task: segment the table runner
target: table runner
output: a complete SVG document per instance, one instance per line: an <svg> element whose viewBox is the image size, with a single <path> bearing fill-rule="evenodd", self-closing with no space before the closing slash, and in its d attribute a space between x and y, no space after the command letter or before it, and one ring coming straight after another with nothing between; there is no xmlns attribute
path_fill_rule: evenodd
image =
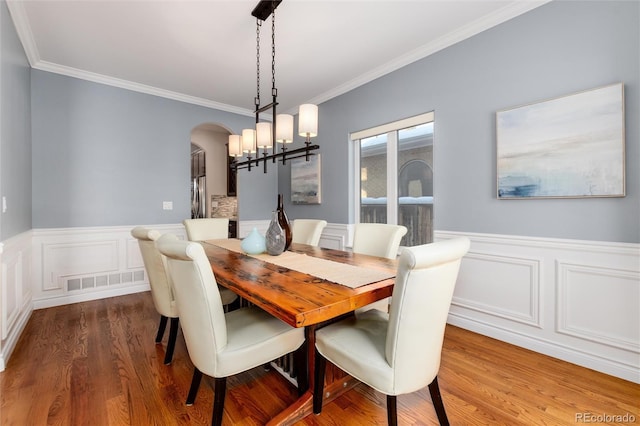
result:
<svg viewBox="0 0 640 426"><path fill-rule="evenodd" d="M286 251L278 256L272 256L266 253L255 255L245 254L263 261L323 279L352 288L355 288L387 279L395 277L395 273L391 273L383 271L341 263L325 259L318 258L295 252ZM209 240L207 242L222 248L239 253L243 253L241 246L241 241L237 239L219 239L217 240Z"/></svg>

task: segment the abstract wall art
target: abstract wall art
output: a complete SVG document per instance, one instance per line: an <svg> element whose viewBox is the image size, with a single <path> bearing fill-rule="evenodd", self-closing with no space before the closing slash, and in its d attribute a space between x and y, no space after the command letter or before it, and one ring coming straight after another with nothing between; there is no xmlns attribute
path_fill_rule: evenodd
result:
<svg viewBox="0 0 640 426"><path fill-rule="evenodd" d="M321 163L320 154L310 156L309 161L304 158L299 158L291 160L291 202L294 204L321 204Z"/></svg>
<svg viewBox="0 0 640 426"><path fill-rule="evenodd" d="M545 101L500 111L496 115L497 157L497 198L502 199L545 198L625 197L625 160L624 85L619 83Z"/></svg>

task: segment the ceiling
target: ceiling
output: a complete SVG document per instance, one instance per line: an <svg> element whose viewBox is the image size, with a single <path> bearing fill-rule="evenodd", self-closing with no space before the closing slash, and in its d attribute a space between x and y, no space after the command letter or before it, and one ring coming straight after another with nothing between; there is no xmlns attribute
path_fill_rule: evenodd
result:
<svg viewBox="0 0 640 426"><path fill-rule="evenodd" d="M33 68L246 115L252 115L256 86L256 19L250 14L258 1L236 0L163 1L143 0L70 0L8 0L7 4L30 63ZM353 89L372 80L539 6L548 1L504 0L487 1L483 0L352 0L284 0L276 10L276 84L280 111L295 113L297 105L308 102L320 103ZM263 24L261 35L261 93L263 105L270 102L271 72L271 18Z"/></svg>

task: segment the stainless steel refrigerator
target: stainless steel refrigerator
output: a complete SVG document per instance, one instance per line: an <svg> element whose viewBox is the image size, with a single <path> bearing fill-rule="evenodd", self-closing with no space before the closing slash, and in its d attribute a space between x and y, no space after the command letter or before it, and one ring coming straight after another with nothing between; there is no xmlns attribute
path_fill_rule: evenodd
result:
<svg viewBox="0 0 640 426"><path fill-rule="evenodd" d="M206 176L200 176L192 179L191 198L191 218L206 218Z"/></svg>
<svg viewBox="0 0 640 426"><path fill-rule="evenodd" d="M206 218L206 179L205 156L205 152L201 150L192 152L191 157L191 218Z"/></svg>

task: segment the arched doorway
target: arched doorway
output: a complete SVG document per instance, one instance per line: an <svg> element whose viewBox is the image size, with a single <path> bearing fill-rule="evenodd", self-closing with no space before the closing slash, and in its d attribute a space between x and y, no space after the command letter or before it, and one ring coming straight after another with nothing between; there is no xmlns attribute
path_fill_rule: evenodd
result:
<svg viewBox="0 0 640 426"><path fill-rule="evenodd" d="M221 125L212 123L203 123L192 129L190 138L191 146L191 185L192 217L213 217L219 214L219 204L223 204L224 215L237 215L237 203L235 197L228 197L228 161L227 144L230 131Z"/></svg>

